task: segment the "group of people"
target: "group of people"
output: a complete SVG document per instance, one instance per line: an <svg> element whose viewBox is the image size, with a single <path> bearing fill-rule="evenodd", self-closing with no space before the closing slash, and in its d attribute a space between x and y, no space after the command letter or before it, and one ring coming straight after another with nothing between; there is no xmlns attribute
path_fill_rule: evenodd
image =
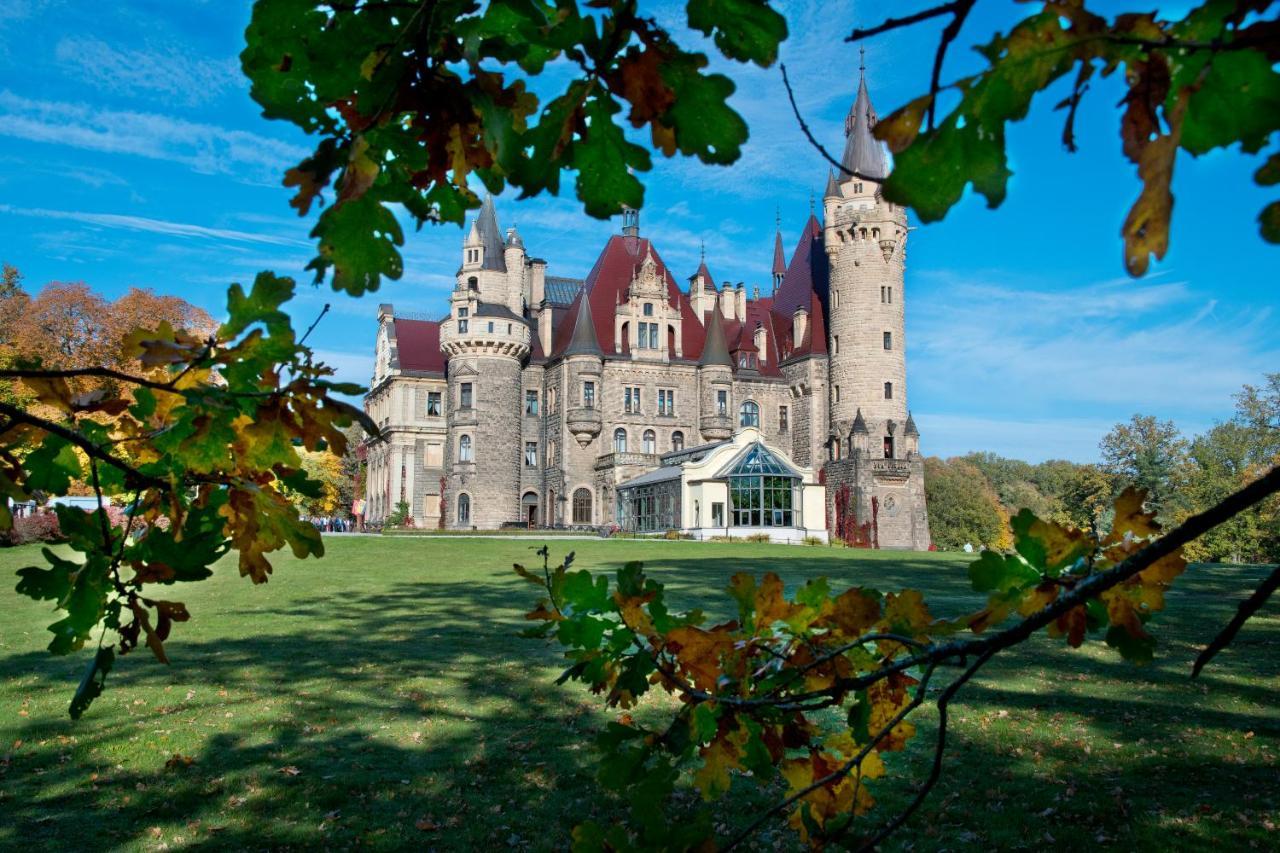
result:
<svg viewBox="0 0 1280 853"><path fill-rule="evenodd" d="M361 527L356 520L343 517L332 516L328 517L313 517L306 519L322 532L337 533L359 532Z"/></svg>

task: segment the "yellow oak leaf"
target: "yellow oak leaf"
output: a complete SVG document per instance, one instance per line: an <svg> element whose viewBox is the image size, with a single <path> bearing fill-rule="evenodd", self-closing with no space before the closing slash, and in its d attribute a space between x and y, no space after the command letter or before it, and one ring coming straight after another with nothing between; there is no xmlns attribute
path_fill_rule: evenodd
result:
<svg viewBox="0 0 1280 853"><path fill-rule="evenodd" d="M856 637L866 632L880 619L881 610L879 601L859 588L851 588L834 599L832 612L829 618L840 632L848 637Z"/></svg>
<svg viewBox="0 0 1280 853"><path fill-rule="evenodd" d="M700 790L704 800L714 799L727 792L731 784L730 769L741 769L737 749L723 737L718 738L699 750L705 764L694 775L694 782Z"/></svg>

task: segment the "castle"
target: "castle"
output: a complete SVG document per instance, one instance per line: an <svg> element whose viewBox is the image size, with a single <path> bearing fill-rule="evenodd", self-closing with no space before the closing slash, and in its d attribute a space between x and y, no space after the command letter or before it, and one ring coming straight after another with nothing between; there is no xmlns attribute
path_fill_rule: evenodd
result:
<svg viewBox="0 0 1280 853"><path fill-rule="evenodd" d="M684 286L641 230L637 211L624 211L621 233L609 238L584 281L548 275L548 261L529 255L514 227L502 235L492 197L486 200L466 234L448 316L438 320L379 308L375 366L365 409L384 432L367 444L365 520L379 523L405 502L416 527L495 528L515 522L542 525L603 525L636 521L620 502L619 487L731 441L744 430L826 484L824 523L879 547L925 549L930 544L918 431L907 407L904 322L905 210L880 196L888 170L886 154L871 132L876 118L863 79L846 121L842 163L851 176L828 175L820 220L811 214L788 261L780 232L775 235L768 297L725 282L718 287L705 259ZM730 524L721 505L718 518L698 510L695 526ZM648 529L674 523L650 518Z"/></svg>

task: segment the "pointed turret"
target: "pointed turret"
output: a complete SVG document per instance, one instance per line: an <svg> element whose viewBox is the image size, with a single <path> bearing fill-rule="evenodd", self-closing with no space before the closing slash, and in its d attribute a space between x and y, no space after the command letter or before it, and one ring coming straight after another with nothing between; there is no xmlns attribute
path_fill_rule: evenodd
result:
<svg viewBox="0 0 1280 853"><path fill-rule="evenodd" d="M479 237L483 250L480 267L484 269L505 272L506 267L503 249L504 243L498 224L492 195L487 195L472 229Z"/></svg>
<svg viewBox="0 0 1280 853"><path fill-rule="evenodd" d="M840 197L840 193L836 179L833 170L829 170L828 178L824 194L824 198Z"/></svg>
<svg viewBox="0 0 1280 853"><path fill-rule="evenodd" d="M584 289L579 298L578 311L570 341L563 355L589 355L597 357L603 357L603 352L598 341L591 315L588 292Z"/></svg>
<svg viewBox="0 0 1280 853"><path fill-rule="evenodd" d="M729 352L723 328L724 318L717 301L709 318L705 343L699 363L699 367L712 366L718 366L733 367L733 362Z"/></svg>
<svg viewBox="0 0 1280 853"><path fill-rule="evenodd" d="M842 165L849 172L859 177L879 181L889 176L884 147L872 134L877 118L869 97L865 81L865 66L860 71L859 85L855 102L846 119L845 126L847 140L842 159Z"/></svg>
<svg viewBox="0 0 1280 853"><path fill-rule="evenodd" d="M865 435L868 434L868 428L860 408L858 408L852 427L852 433Z"/></svg>
<svg viewBox="0 0 1280 853"><path fill-rule="evenodd" d="M909 411L904 430L904 435L909 436L919 437L919 432L913 417Z"/></svg>
<svg viewBox="0 0 1280 853"><path fill-rule="evenodd" d="M775 293L781 285L786 273L786 265L782 237L779 223L775 235L772 268L771 272L773 287Z"/></svg>

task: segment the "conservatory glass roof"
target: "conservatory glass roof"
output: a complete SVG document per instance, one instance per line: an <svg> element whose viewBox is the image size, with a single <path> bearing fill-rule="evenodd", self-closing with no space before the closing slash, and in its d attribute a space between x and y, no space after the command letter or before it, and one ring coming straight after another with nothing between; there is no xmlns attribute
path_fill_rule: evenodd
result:
<svg viewBox="0 0 1280 853"><path fill-rule="evenodd" d="M782 476L800 478L800 474L777 455L766 448L762 443L756 442L746 448L717 474L717 477L756 475Z"/></svg>

